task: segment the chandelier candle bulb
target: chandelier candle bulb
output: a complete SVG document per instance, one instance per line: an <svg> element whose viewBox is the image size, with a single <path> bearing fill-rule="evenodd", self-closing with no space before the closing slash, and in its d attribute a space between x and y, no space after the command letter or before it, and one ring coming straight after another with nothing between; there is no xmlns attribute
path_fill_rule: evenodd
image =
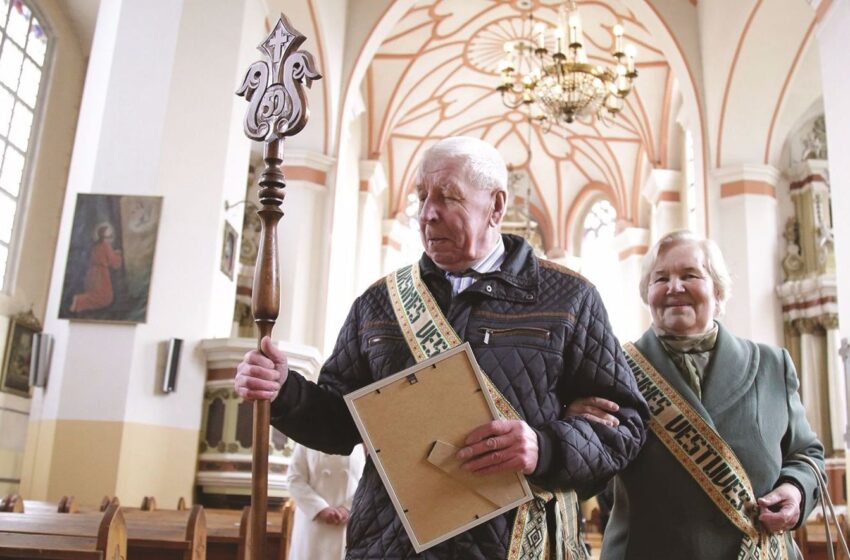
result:
<svg viewBox="0 0 850 560"><path fill-rule="evenodd" d="M554 34L556 47L556 52L559 54L563 54L563 49L564 31L560 26L554 30Z"/></svg>
<svg viewBox="0 0 850 560"><path fill-rule="evenodd" d="M570 47L576 49L581 47L581 23L578 14L574 14L569 17L569 37Z"/></svg>
<svg viewBox="0 0 850 560"><path fill-rule="evenodd" d="M537 37L538 47L540 49L545 49L545 34L546 26L542 23L537 23L534 27L534 33Z"/></svg>
<svg viewBox="0 0 850 560"><path fill-rule="evenodd" d="M626 46L625 51L627 59L627 68L628 74L635 74L635 66L636 48L630 44Z"/></svg>
<svg viewBox="0 0 850 560"><path fill-rule="evenodd" d="M623 40L623 28L620 24L616 24L613 29L615 39L614 54L615 56L622 55L623 51L622 38Z"/></svg>

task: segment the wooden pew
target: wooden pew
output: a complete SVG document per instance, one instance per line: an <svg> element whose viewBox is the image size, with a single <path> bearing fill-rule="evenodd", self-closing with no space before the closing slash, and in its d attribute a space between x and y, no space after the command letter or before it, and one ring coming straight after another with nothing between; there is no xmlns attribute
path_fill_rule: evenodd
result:
<svg viewBox="0 0 850 560"><path fill-rule="evenodd" d="M112 505L103 513L19 513L4 512L0 513L0 558L31 558L65 560L125 560L127 556L127 537L125 521L120 508L116 505Z"/></svg>
<svg viewBox="0 0 850 560"><path fill-rule="evenodd" d="M80 511L75 496L63 496L57 503L52 502L32 500L23 500L23 505L21 513L76 513ZM105 511L105 507L103 509L99 511Z"/></svg>
<svg viewBox="0 0 850 560"><path fill-rule="evenodd" d="M242 511L223 509L207 509L208 531L208 560L244 560L249 546L248 525L250 506L246 506ZM289 551L294 513L294 502L288 498L279 512L271 511L267 513L267 527L266 531L267 541L266 548L268 560L287 560Z"/></svg>
<svg viewBox="0 0 850 560"><path fill-rule="evenodd" d="M829 556L827 550L828 546L822 512L818 506L812 512L807 520L795 532L795 538L805 560L827 560ZM841 526L841 531L850 543L850 531L848 531L847 510L847 505L836 505L835 509ZM832 547L836 558L843 558L844 554L840 550L840 546L834 525L831 525L832 536Z"/></svg>
<svg viewBox="0 0 850 560"><path fill-rule="evenodd" d="M156 499L152 496L145 496L142 501L140 509L143 511L156 511L157 507L156 506Z"/></svg>
<svg viewBox="0 0 850 560"><path fill-rule="evenodd" d="M0 501L0 512L20 513L23 512L23 498L17 494L9 494Z"/></svg>
<svg viewBox="0 0 850 560"><path fill-rule="evenodd" d="M221 509L207 509L207 560L246 560L247 535L248 531L250 507L246 506L242 511Z"/></svg>
<svg viewBox="0 0 850 560"><path fill-rule="evenodd" d="M205 511L202 506L195 505L189 510L158 510L148 511L132 508L123 509L127 527L129 560L206 560L207 528Z"/></svg>

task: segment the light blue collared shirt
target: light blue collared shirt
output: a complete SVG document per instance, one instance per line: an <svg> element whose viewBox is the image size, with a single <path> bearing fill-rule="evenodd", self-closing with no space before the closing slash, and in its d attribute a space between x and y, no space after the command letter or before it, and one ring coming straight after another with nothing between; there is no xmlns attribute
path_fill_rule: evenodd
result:
<svg viewBox="0 0 850 560"><path fill-rule="evenodd" d="M494 271L499 270L505 258L505 247L501 235L500 235L492 251L482 259L473 264L470 268L478 273L483 274ZM452 295L453 297L465 290L475 282L477 278L469 276L458 276L446 271L446 278L452 283Z"/></svg>

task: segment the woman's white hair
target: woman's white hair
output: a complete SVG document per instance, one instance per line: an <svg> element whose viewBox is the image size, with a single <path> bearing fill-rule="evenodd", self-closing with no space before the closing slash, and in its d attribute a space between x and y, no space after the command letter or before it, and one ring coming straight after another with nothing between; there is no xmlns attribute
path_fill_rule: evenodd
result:
<svg viewBox="0 0 850 560"><path fill-rule="evenodd" d="M720 317L725 311L725 304L731 295L732 281L723 256L718 246L714 241L700 236L689 230L677 230L667 234L657 241L646 255L642 258L639 289L642 300L648 305L648 293L650 276L660 255L672 246L687 243L695 245L701 249L705 258L705 267L714 284L717 307L715 315Z"/></svg>
<svg viewBox="0 0 850 560"><path fill-rule="evenodd" d="M432 146L424 153L418 169L417 184L422 182L423 175L427 174L427 170L433 163L448 160L454 160L459 162L465 179L469 184L478 188L496 191L504 191L507 195L507 183L508 175L506 165L500 153L490 144L477 138L461 136L456 136L443 139Z"/></svg>

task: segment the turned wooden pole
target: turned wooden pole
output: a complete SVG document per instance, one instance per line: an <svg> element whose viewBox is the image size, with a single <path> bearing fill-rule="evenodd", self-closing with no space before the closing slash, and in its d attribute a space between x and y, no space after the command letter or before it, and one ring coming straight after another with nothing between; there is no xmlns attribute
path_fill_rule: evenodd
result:
<svg viewBox="0 0 850 560"><path fill-rule="evenodd" d="M244 125L246 135L253 140L264 143L264 167L259 180L259 199L261 207L258 211L262 228L253 284L252 313L258 328L258 348L263 337L270 337L280 309L280 288L277 239L277 225L283 214L281 207L285 194L285 178L282 171L284 138L298 133L306 124L309 113L303 88L322 76L315 71L312 56L307 52L297 50L306 38L292 27L286 17L281 15L271 34L257 47L266 57L250 66L237 95L245 97L250 102ZM265 560L268 486L268 469L270 406L269 401L255 401L253 418L252 487L247 557L252 560Z"/></svg>

